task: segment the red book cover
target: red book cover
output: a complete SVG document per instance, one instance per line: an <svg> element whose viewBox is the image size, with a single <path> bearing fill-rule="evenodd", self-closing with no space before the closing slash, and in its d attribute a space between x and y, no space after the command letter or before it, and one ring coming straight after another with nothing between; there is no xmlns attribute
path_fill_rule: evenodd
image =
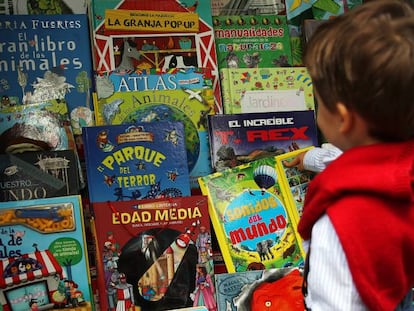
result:
<svg viewBox="0 0 414 311"><path fill-rule="evenodd" d="M210 219L208 215L207 197L200 195L166 199L139 200L93 203L95 211L99 211L95 216L96 239L98 254L98 282L100 297L100 305L102 310L117 310L117 305L124 304L137 306L132 310L152 311L203 305L215 306L211 244Z"/></svg>

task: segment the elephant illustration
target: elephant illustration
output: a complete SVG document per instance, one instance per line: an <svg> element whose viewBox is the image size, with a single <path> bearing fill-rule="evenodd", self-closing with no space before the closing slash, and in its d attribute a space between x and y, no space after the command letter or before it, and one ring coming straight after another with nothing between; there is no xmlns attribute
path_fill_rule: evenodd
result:
<svg viewBox="0 0 414 311"><path fill-rule="evenodd" d="M258 252L261 261L270 259L275 257L271 251L271 247L274 245L274 241L271 239L267 239L261 241L256 244L256 251Z"/></svg>

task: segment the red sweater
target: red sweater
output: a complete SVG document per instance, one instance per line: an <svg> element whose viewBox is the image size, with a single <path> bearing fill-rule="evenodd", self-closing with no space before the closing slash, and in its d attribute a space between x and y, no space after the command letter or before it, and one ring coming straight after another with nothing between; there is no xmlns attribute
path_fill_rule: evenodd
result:
<svg viewBox="0 0 414 311"><path fill-rule="evenodd" d="M370 310L394 310L408 292L414 285L414 176L414 140L407 142L378 144L353 148L345 152L311 181L305 200L304 210L298 229L303 239L310 240L313 224L325 213L329 216L344 250L355 285L363 301Z"/></svg>

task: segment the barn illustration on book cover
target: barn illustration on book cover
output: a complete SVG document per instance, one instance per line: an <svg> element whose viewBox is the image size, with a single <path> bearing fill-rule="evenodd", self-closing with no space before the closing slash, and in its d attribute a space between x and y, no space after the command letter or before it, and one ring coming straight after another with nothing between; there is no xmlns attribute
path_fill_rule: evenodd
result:
<svg viewBox="0 0 414 311"><path fill-rule="evenodd" d="M211 68L213 76L213 88L216 102L215 109L218 113L222 111L215 45L211 13L211 5L209 0L200 1L190 0L160 0L156 1L106 0L96 0L91 2L91 14L95 69L99 71L133 71L154 68L158 70L167 71L174 68L186 68L190 67Z"/></svg>

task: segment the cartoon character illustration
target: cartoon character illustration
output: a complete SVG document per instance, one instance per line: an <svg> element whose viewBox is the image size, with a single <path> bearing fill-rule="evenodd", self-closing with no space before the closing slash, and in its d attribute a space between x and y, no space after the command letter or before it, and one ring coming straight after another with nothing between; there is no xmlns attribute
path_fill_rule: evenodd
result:
<svg viewBox="0 0 414 311"><path fill-rule="evenodd" d="M108 137L108 132L105 130L101 130L103 131L100 131L96 139L97 146L103 151L105 152L109 152L113 150L114 146L109 140Z"/></svg>
<svg viewBox="0 0 414 311"><path fill-rule="evenodd" d="M37 311L39 310L38 303L36 299L31 299L30 303L29 301L30 310L33 311Z"/></svg>
<svg viewBox="0 0 414 311"><path fill-rule="evenodd" d="M78 289L77 290L78 286L73 280L66 280L64 281L65 291L65 305L66 307L70 307L70 306L74 307L78 306L81 302L83 302L82 294Z"/></svg>
<svg viewBox="0 0 414 311"><path fill-rule="evenodd" d="M115 286L116 289L117 299L116 311L123 311L128 310L131 308L133 308L135 303L134 300L133 288L131 284L127 283L126 276L124 273L120 273L122 274L119 274L119 282L120 283Z"/></svg>
<svg viewBox="0 0 414 311"><path fill-rule="evenodd" d="M179 136L176 129L174 129L170 131L166 131L167 133L165 137L164 141L168 141L175 145L177 145L179 141L180 135Z"/></svg>
<svg viewBox="0 0 414 311"><path fill-rule="evenodd" d="M212 252L211 245L211 236L206 227L207 226L201 225L199 229L199 233L197 236L196 241L196 245L198 250L199 256L199 263L206 263L211 257Z"/></svg>
<svg viewBox="0 0 414 311"><path fill-rule="evenodd" d="M193 306L205 306L210 311L216 311L217 308L214 295L215 289L211 277L208 273L206 267L202 264L198 264L196 268L197 273L196 274L196 288L194 294L194 301Z"/></svg>
<svg viewBox="0 0 414 311"><path fill-rule="evenodd" d="M174 181L175 181L178 176L179 176L179 173L176 168L173 172L172 170L167 172L167 176L169 180Z"/></svg>
<svg viewBox="0 0 414 311"><path fill-rule="evenodd" d="M239 59L237 55L232 51L230 51L226 56L225 60L228 68L238 68L239 66Z"/></svg>
<svg viewBox="0 0 414 311"><path fill-rule="evenodd" d="M137 50L137 44L132 40L125 39L124 38L122 47L120 48L121 52L121 60L117 68L116 69L117 72L124 72L133 71L135 68L133 61L134 59L139 61L141 57L141 53Z"/></svg>

